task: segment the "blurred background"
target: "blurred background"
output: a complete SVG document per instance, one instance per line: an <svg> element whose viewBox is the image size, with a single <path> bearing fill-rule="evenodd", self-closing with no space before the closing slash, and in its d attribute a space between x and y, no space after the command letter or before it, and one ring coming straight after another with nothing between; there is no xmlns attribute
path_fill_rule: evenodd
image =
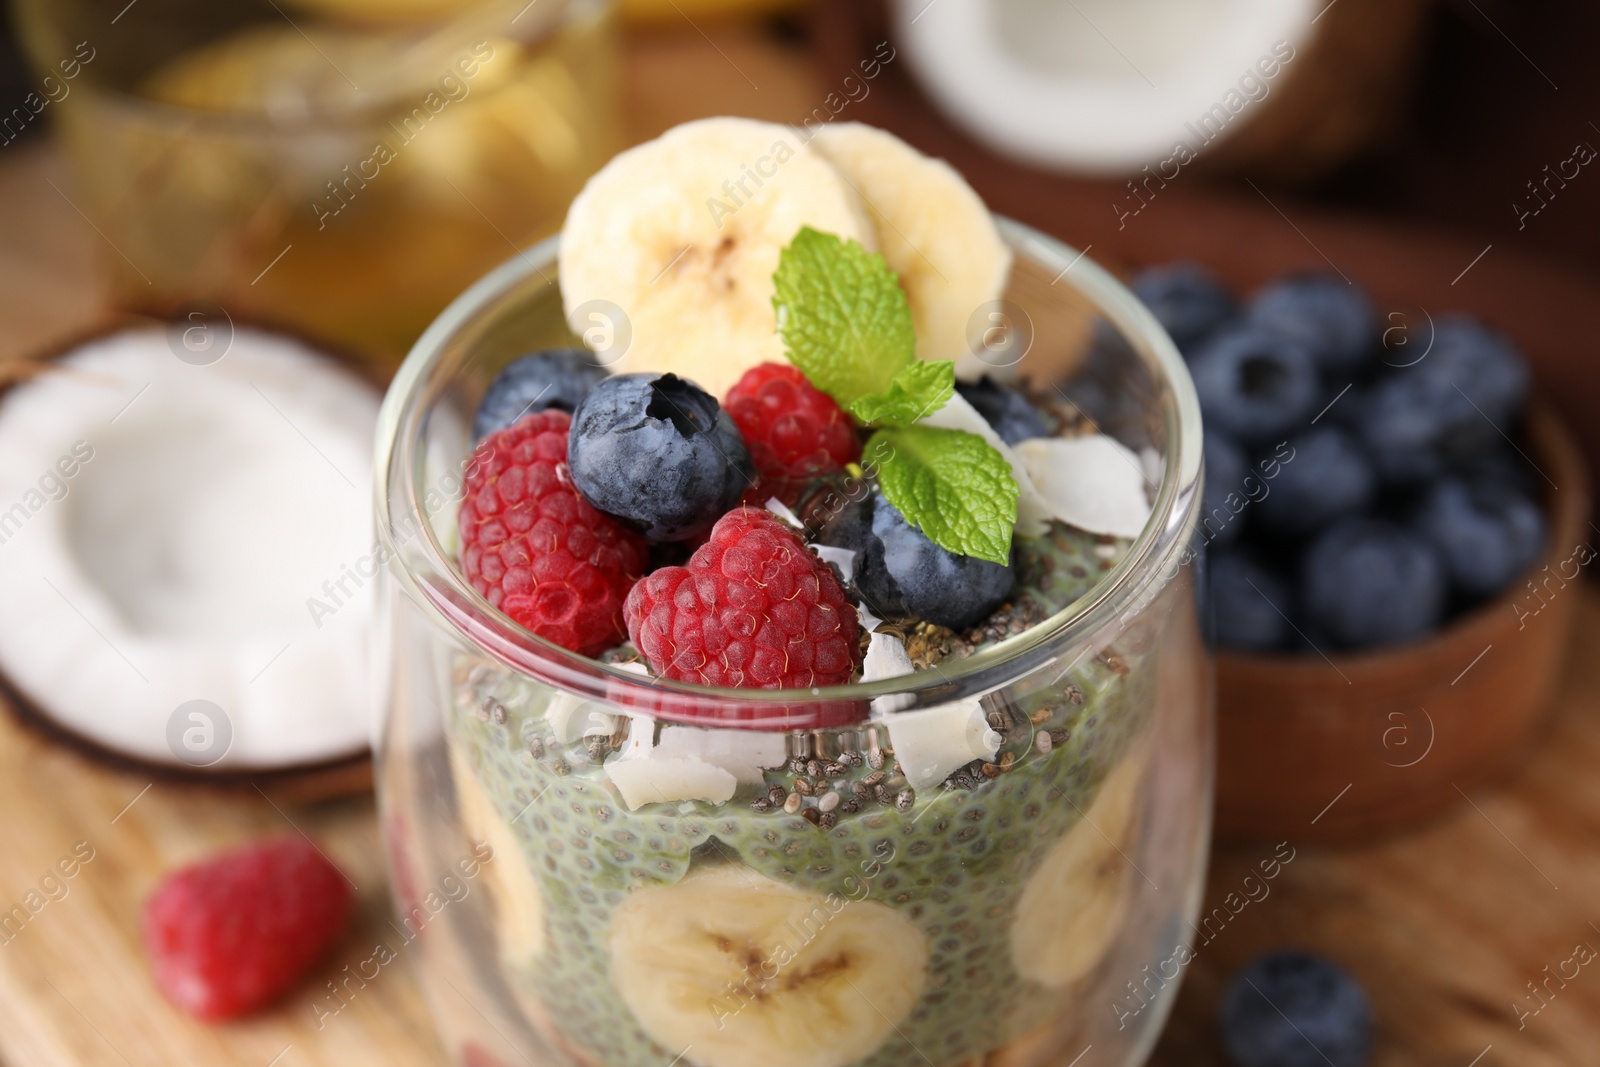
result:
<svg viewBox="0 0 1600 1067"><path fill-rule="evenodd" d="M1335 272L1364 286L1379 314L1464 310L1512 338L1590 467L1600 455L1600 383L1589 316L1600 303L1600 65L1600 6L1569 0L513 0L9 0L0 32L0 374L17 378L72 339L134 316L216 315L276 327L357 359L382 380L433 316L483 273L559 227L567 204L588 175L618 150L695 116L735 114L793 123L869 121L956 165L994 208L1066 240L1124 275L1177 259L1199 260L1240 295L1293 271ZM1519 1025L1518 1007L1578 940L1599 944L1600 730L1594 722L1600 605L1588 592L1561 601L1571 618L1536 663L1540 721L1521 723L1490 776L1432 781L1446 813L1394 837L1379 810L1345 824L1338 849L1291 839L1301 858L1196 961L1154 1063L1222 1064L1213 1021L1222 985L1239 964L1265 948L1298 944L1333 954L1366 981L1379 1008L1381 1065L1588 1064L1600 1042L1600 979L1570 981L1532 1024ZM77 1024L64 1003L0 997L2 1063L121 1062L92 1041L60 1038ZM396 980L362 1003L372 1032L378 1062L434 1062L416 991ZM382 874L371 809L359 802L314 816ZM1271 845L1224 843L1217 848L1205 908L1221 904ZM267 1062L282 1042L251 1031L216 1038L216 1062ZM103 780L70 763L75 788L125 798L127 779ZM39 749L7 732L0 769L25 765ZM15 818L33 818L39 796L19 789L3 799ZM0 989L38 984L0 955ZM1225 723L1223 787L1253 770L1228 758ZM124 934L109 926L85 944L115 946Z"/></svg>

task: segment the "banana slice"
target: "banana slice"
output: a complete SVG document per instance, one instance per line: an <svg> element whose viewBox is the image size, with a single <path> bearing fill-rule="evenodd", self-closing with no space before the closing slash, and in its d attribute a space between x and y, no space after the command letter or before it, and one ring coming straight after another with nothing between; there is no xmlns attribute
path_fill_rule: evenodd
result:
<svg viewBox="0 0 1600 1067"><path fill-rule="evenodd" d="M784 361L784 348L776 329L773 277L781 250L804 225L875 247L874 233L856 195L833 168L785 126L737 118L712 118L680 125L656 139L619 154L591 178L570 207L563 230L559 263L561 290L569 326L581 336L607 335L610 350L596 352L613 372L677 372L720 398L748 368L765 361Z"/></svg>
<svg viewBox="0 0 1600 1067"><path fill-rule="evenodd" d="M464 759L453 750L450 756L459 812L464 829L471 842L485 841L492 850L492 859L481 868L481 876L494 902L501 957L508 966L525 967L541 954L546 944L545 913L543 896L529 869L522 850L511 828L501 817L479 783L477 775Z"/></svg>
<svg viewBox="0 0 1600 1067"><path fill-rule="evenodd" d="M955 360L969 353L968 325L975 313L1004 294L1013 259L983 201L959 173L943 161L925 156L891 134L858 122L824 125L817 132L812 145L835 166L860 197L874 225L881 254L901 278L914 318L919 356L924 359Z"/></svg>
<svg viewBox="0 0 1600 1067"><path fill-rule="evenodd" d="M890 1035L919 999L926 976L927 948L924 937L910 921L884 905L805 893L738 864L696 870L676 884L635 890L614 912L608 934L612 979L623 1000L652 1038L697 1067L839 1067L865 1059Z"/></svg>
<svg viewBox="0 0 1600 1067"><path fill-rule="evenodd" d="M1139 798L1146 760L1134 753L1105 779L1094 801L1077 824L1053 846L1020 895L1011 932L1012 961L1019 974L1044 986L1066 987L1093 970L1122 931L1133 893L1130 881L1138 876L1130 856L1138 828Z"/></svg>

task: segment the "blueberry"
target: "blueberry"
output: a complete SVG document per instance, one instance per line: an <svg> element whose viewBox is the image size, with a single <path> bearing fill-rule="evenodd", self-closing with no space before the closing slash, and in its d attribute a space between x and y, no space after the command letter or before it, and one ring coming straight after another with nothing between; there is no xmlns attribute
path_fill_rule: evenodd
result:
<svg viewBox="0 0 1600 1067"><path fill-rule="evenodd" d="M1487 481L1472 483L1450 478L1432 487L1416 515L1416 529L1434 545L1455 588L1467 598L1482 598L1501 591L1533 564L1543 549L1547 530L1542 512L1527 496L1501 483Z"/></svg>
<svg viewBox="0 0 1600 1067"><path fill-rule="evenodd" d="M1223 1042L1232 1061L1240 1067L1361 1067L1367 1061L1372 1046L1374 1023L1370 1003L1360 984L1336 963L1301 951L1285 950L1259 957L1234 976L1225 994L1219 1015Z"/></svg>
<svg viewBox="0 0 1600 1067"><path fill-rule="evenodd" d="M1447 589L1445 570L1435 550L1425 539L1395 524L1382 519L1348 518L1325 532L1313 542L1303 558L1302 601L1308 624L1340 646L1353 648L1388 644L1422 636L1435 628L1443 614Z"/></svg>
<svg viewBox="0 0 1600 1067"><path fill-rule="evenodd" d="M1288 438L1287 462L1280 461L1275 478L1266 483L1267 494L1259 501L1259 519L1263 528L1274 533L1295 536L1314 532L1343 517L1364 511L1374 498L1378 481L1369 461L1353 436L1341 428L1323 424Z"/></svg>
<svg viewBox="0 0 1600 1067"><path fill-rule="evenodd" d="M1450 467L1472 466L1478 458L1493 452L1511 430L1528 392L1528 371L1520 356L1505 338L1462 316L1439 318L1426 354L1415 364L1386 372L1354 406L1353 418L1383 479L1401 484L1437 478Z"/></svg>
<svg viewBox="0 0 1600 1067"><path fill-rule="evenodd" d="M1193 262L1182 261L1147 269L1140 273L1131 284L1132 291L1146 305L1169 334L1180 350L1187 356L1195 346L1233 317L1236 309L1232 296L1207 269Z"/></svg>
<svg viewBox="0 0 1600 1067"><path fill-rule="evenodd" d="M1372 305L1362 290L1339 277L1328 275L1306 275L1282 279L1259 291L1247 310L1248 321L1262 329L1306 346L1317 367L1330 376L1344 376L1358 371L1376 349L1377 321Z"/></svg>
<svg viewBox="0 0 1600 1067"><path fill-rule="evenodd" d="M1314 415L1321 395L1316 369L1308 350L1300 343L1249 325L1226 328L1203 345L1191 358L1190 369L1204 417L1219 429L1246 446L1273 443Z"/></svg>
<svg viewBox="0 0 1600 1067"><path fill-rule="evenodd" d="M1250 472L1248 456L1238 445L1215 430L1208 428L1204 431L1203 446L1205 467L1203 496L1199 532L1211 545L1222 546L1235 542L1245 522L1240 514L1245 506L1245 478ZM1237 507L1227 506L1231 495Z"/></svg>
<svg viewBox="0 0 1600 1067"><path fill-rule="evenodd" d="M642 373L609 377L595 386L574 412L568 447L568 467L575 487L592 505L656 541L686 540L703 532L736 503L745 489L755 483L754 467L736 427L714 398L694 384L674 375Z"/></svg>
<svg viewBox="0 0 1600 1067"><path fill-rule="evenodd" d="M878 490L846 505L823 526L821 542L857 552L852 580L865 605L877 615L911 615L961 632L985 620L1005 602L1014 582L1013 568L982 559L954 554L933 543L895 509Z"/></svg>
<svg viewBox="0 0 1600 1067"><path fill-rule="evenodd" d="M1020 391L1002 385L986 375L974 383L957 382L956 390L985 420L1007 444L1014 445L1025 439L1052 436L1049 428L1040 414Z"/></svg>
<svg viewBox="0 0 1600 1067"><path fill-rule="evenodd" d="M1208 600L1215 643L1220 647L1249 651L1267 651L1283 647L1294 634L1287 617L1292 614L1291 593L1278 577L1247 554L1237 550L1213 551L1208 558Z"/></svg>
<svg viewBox="0 0 1600 1067"><path fill-rule="evenodd" d="M608 376L605 369L594 364L594 356L586 350L568 348L547 350L523 356L506 365L491 382L475 415L473 427L474 439L479 440L514 423L524 415L550 408L573 412L596 384Z"/></svg>

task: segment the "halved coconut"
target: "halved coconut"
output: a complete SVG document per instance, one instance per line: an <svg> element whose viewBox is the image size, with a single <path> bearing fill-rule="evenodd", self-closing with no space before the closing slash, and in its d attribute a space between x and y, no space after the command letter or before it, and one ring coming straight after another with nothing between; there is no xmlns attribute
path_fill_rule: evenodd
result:
<svg viewBox="0 0 1600 1067"><path fill-rule="evenodd" d="M1328 0L1078 0L1073 4L1052 0L894 0L897 39L922 86L967 132L1001 153L1034 164L1100 173L1124 173L1172 159L1182 143L1190 153L1169 165L1168 180L1210 142L1230 136L1257 116L1264 102L1289 75Z"/></svg>
<svg viewBox="0 0 1600 1067"><path fill-rule="evenodd" d="M220 360L203 367L179 358L162 329L119 332L83 345L0 398L0 672L53 725L112 753L170 767L260 770L293 768L358 755L370 744L371 698L368 671L369 601L378 566L371 524L372 445L379 401L374 389L294 340L240 328Z"/></svg>

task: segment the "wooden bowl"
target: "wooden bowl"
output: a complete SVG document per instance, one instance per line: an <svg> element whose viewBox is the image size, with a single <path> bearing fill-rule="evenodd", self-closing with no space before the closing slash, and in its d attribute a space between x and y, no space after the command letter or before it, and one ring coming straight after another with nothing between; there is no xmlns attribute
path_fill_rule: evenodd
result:
<svg viewBox="0 0 1600 1067"><path fill-rule="evenodd" d="M1545 497L1550 546L1535 568L1508 591L1422 642L1371 652L1331 656L1257 656L1227 653L1217 655L1218 717L1217 834L1227 840L1352 842L1412 825L1457 803L1475 786L1502 774L1523 756L1557 682L1580 596L1572 586L1594 554L1588 535L1591 491L1589 472L1573 437L1550 408L1539 402L1528 412L1526 449L1548 480Z"/></svg>

